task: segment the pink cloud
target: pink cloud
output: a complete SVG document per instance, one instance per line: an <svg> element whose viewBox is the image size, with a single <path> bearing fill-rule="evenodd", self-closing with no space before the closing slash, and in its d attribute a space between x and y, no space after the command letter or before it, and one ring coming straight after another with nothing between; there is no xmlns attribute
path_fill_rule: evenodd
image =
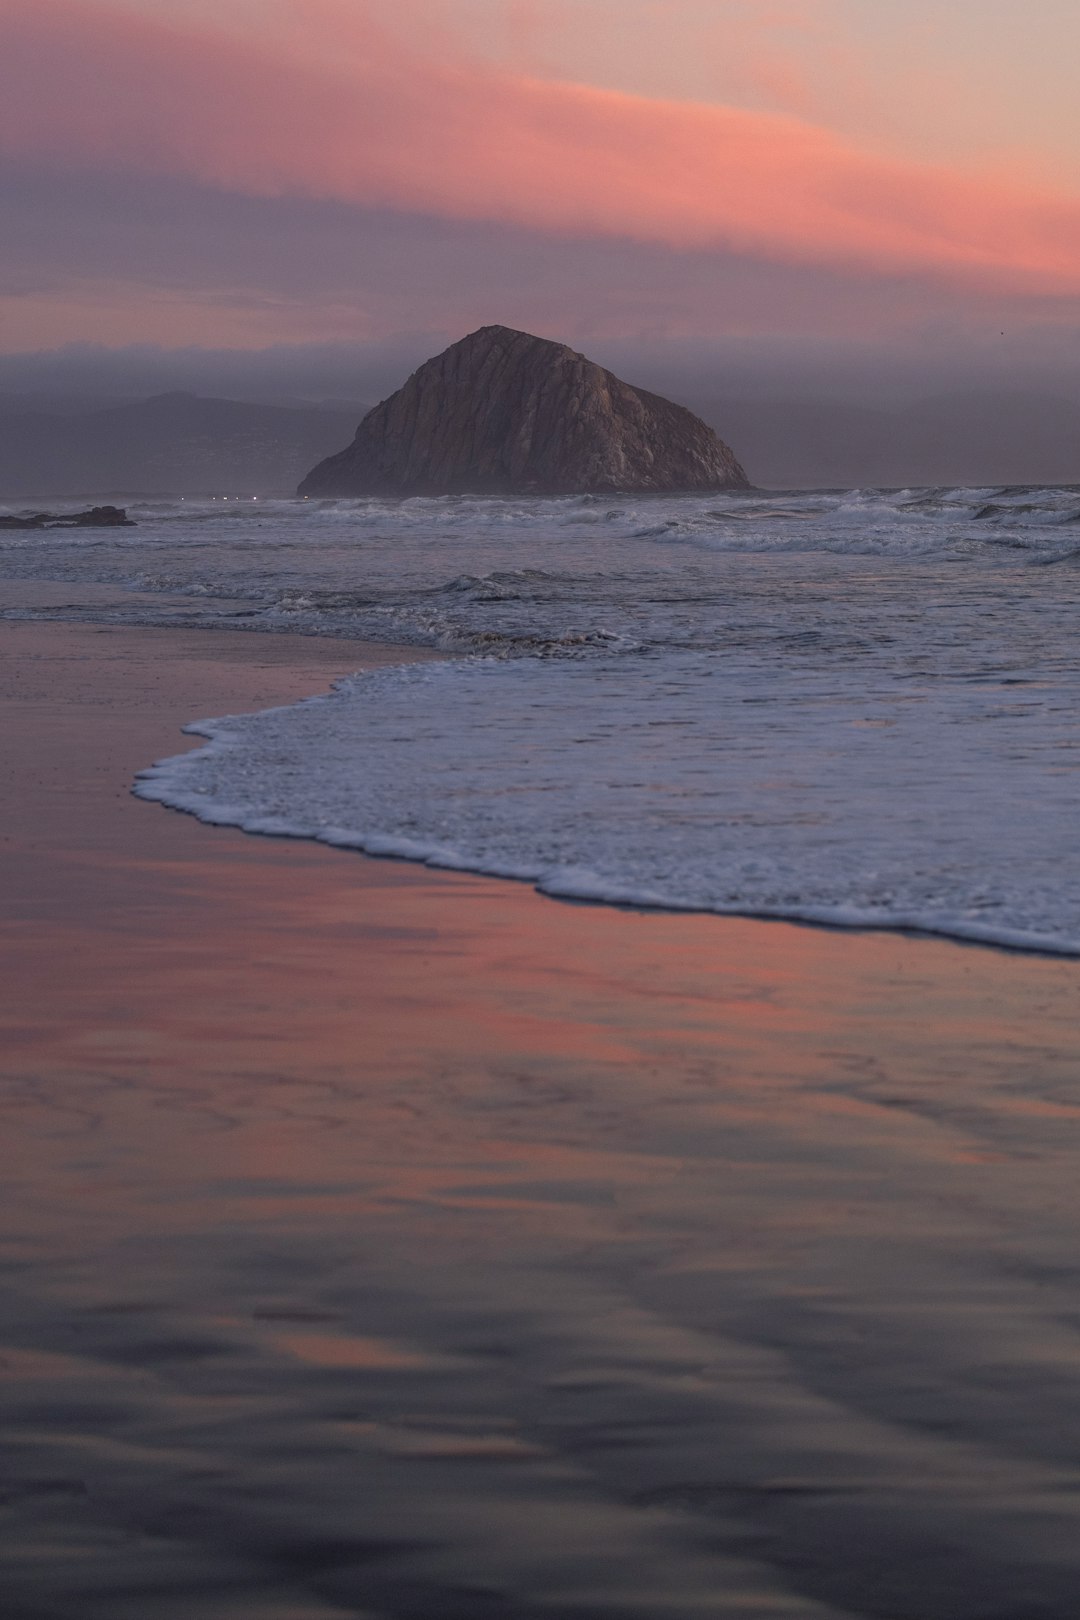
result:
<svg viewBox="0 0 1080 1620"><path fill-rule="evenodd" d="M307 195L466 219L492 219L567 233L618 236L682 247L725 246L793 262L857 265L885 272L942 274L998 289L1063 293L1080 291L1080 197L1061 190L1025 188L1014 178L882 158L806 121L739 109L655 100L513 74L450 57L414 54L340 0L281 0L260 34L139 15L107 0L0 0L0 148L11 158L187 177L254 195Z"/></svg>

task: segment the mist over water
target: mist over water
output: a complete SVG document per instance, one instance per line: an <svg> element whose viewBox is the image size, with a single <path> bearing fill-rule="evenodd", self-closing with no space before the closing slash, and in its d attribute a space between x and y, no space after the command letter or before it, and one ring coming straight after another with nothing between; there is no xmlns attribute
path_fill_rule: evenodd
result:
<svg viewBox="0 0 1080 1620"><path fill-rule="evenodd" d="M136 791L215 821L527 879L558 895L874 926L921 928L975 940L1080 953L1080 863L1073 836L1080 743L1075 721L1080 684L1075 628L1080 582L1080 489L994 488L621 499L157 503L134 508L137 530L3 536L4 573L110 587L108 606L53 608L66 616L310 631L437 647L463 656L444 664L355 676L330 695L288 709L196 726L209 746L145 772Z"/></svg>

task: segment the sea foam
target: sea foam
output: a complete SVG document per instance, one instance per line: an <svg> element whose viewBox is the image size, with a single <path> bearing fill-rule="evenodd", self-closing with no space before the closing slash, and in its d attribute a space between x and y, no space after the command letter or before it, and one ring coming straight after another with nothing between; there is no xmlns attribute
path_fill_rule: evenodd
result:
<svg viewBox="0 0 1080 1620"><path fill-rule="evenodd" d="M764 671L752 663L687 654L658 661L625 658L583 662L466 660L352 676L328 696L254 715L200 723L190 728L208 743L142 773L135 792L218 823L533 882L550 895L615 903L791 918L843 926L916 929L1003 945L1080 954L1080 869L1075 834L1078 746L1072 705L1040 695L1040 723L1032 725L1032 697L1024 686L878 682L851 692L833 678Z"/></svg>
<svg viewBox="0 0 1080 1620"><path fill-rule="evenodd" d="M460 655L447 664L360 676L329 697L272 714L207 723L208 747L147 772L137 791L223 823L531 880L553 895L922 930L1073 953L1080 949L1080 866L1074 833L1080 753L1080 489L997 488L762 492L687 497L131 503L137 529L0 536L0 574L71 582L71 596L49 616L327 634L439 648Z"/></svg>

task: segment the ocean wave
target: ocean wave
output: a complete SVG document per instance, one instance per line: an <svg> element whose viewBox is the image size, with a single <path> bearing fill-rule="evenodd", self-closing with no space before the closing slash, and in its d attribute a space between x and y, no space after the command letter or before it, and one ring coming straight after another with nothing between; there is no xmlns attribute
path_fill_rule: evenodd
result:
<svg viewBox="0 0 1080 1620"><path fill-rule="evenodd" d="M467 660L351 677L328 696L260 714L194 724L206 745L143 772L134 791L214 823L530 881L554 897L770 917L849 927L911 929L1013 947L1080 955L1080 861L1073 836L1080 749L1073 722L1075 683L942 682L914 693L905 681L793 677L790 669L768 674L754 661L669 656L661 663Z"/></svg>
<svg viewBox="0 0 1080 1620"><path fill-rule="evenodd" d="M1003 488L753 492L696 497L135 504L133 530L0 535L4 576L65 582L40 609L12 605L11 614L372 639L467 655L442 672L366 678L320 706L215 727L211 747L144 779L140 792L237 824L528 878L554 894L867 926L917 927L967 938L1074 951L1080 938L1080 864L1073 848L1080 740L1075 590L1077 490Z"/></svg>

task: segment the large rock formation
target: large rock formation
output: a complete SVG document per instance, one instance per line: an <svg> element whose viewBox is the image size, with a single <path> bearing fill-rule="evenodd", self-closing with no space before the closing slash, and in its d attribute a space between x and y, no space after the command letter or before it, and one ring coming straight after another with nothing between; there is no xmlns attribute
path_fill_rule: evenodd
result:
<svg viewBox="0 0 1080 1620"><path fill-rule="evenodd" d="M318 464L298 488L301 496L405 495L699 491L748 487L746 476L731 450L691 411L628 384L564 345L499 326L487 326L466 337L420 367L399 391L367 413L350 447Z"/></svg>

